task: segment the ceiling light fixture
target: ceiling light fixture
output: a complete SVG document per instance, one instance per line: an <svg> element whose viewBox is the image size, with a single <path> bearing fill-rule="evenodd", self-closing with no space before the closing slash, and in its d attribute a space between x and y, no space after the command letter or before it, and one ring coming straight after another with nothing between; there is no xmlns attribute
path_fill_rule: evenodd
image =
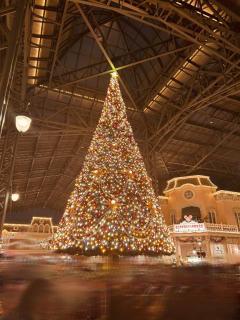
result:
<svg viewBox="0 0 240 320"><path fill-rule="evenodd" d="M24 133L28 131L30 127L32 120L32 119L24 115L19 115L17 116L16 116L15 120L15 124L18 131Z"/></svg>
<svg viewBox="0 0 240 320"><path fill-rule="evenodd" d="M12 201L15 202L19 200L20 196L18 193L13 193L11 196Z"/></svg>

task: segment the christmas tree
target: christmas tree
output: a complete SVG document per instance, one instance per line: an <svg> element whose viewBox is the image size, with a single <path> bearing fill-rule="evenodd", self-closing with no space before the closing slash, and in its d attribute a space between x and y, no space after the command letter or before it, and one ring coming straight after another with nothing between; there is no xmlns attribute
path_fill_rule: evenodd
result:
<svg viewBox="0 0 240 320"><path fill-rule="evenodd" d="M94 255L99 254L112 255L116 254L135 255L145 254L150 255L162 254L171 255L175 249L167 227L164 221L158 201L154 193L151 180L148 176L139 148L134 139L132 129L127 119L126 109L121 94L116 73L111 76L110 83L100 119L84 162L83 169L76 181L74 189L68 201L66 209L53 240L52 249L66 250L82 254Z"/></svg>

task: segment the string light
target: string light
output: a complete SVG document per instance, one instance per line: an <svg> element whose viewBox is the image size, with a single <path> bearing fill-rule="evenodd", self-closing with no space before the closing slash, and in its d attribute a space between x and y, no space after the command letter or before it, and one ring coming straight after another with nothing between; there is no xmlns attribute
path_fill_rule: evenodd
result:
<svg viewBox="0 0 240 320"><path fill-rule="evenodd" d="M83 169L76 181L74 189L69 199L57 232L54 237L51 245L53 249L69 249L82 254L127 254L131 255L142 254L165 254L169 255L175 252L174 245L164 221L157 198L154 193L151 180L148 176L138 147L134 139L132 129L127 119L126 108L121 95L116 72L113 72L101 116L83 165Z"/></svg>
<svg viewBox="0 0 240 320"><path fill-rule="evenodd" d="M118 76L118 75L117 71L113 71L115 72L112 72L112 77L117 78Z"/></svg>

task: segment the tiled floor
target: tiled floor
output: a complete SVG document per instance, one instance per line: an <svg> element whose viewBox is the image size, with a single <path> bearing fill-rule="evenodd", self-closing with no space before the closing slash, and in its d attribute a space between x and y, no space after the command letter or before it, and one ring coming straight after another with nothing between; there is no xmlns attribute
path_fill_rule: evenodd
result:
<svg viewBox="0 0 240 320"><path fill-rule="evenodd" d="M144 319L149 320L154 319L175 320L182 319L205 320L240 319L239 309L240 285L240 268L236 266L232 267L216 267L200 266L193 268L174 268L162 265L155 259L133 259L121 258L117 261L105 258L91 258L59 256L52 254L27 254L23 253L19 255L14 254L11 259L0 259L0 311L2 319L23 320L47 319L51 320L60 319L68 320L87 319L140 320Z"/></svg>

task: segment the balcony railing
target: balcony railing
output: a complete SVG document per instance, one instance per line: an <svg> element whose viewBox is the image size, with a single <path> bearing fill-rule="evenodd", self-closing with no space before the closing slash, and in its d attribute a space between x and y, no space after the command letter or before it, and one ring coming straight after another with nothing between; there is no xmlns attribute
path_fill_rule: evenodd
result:
<svg viewBox="0 0 240 320"><path fill-rule="evenodd" d="M218 224L205 223L205 225L208 231L218 231L223 232L221 231L228 232L232 232L230 233L235 232L233 233L238 232L239 232L238 227L235 225Z"/></svg>
<svg viewBox="0 0 240 320"><path fill-rule="evenodd" d="M235 225L218 224L206 223L199 223L195 222L197 223L186 224L188 223L171 225L169 227L169 231L175 233L193 233L198 232L196 233L210 232L214 232L214 233L218 232L225 233L240 233L239 228Z"/></svg>

